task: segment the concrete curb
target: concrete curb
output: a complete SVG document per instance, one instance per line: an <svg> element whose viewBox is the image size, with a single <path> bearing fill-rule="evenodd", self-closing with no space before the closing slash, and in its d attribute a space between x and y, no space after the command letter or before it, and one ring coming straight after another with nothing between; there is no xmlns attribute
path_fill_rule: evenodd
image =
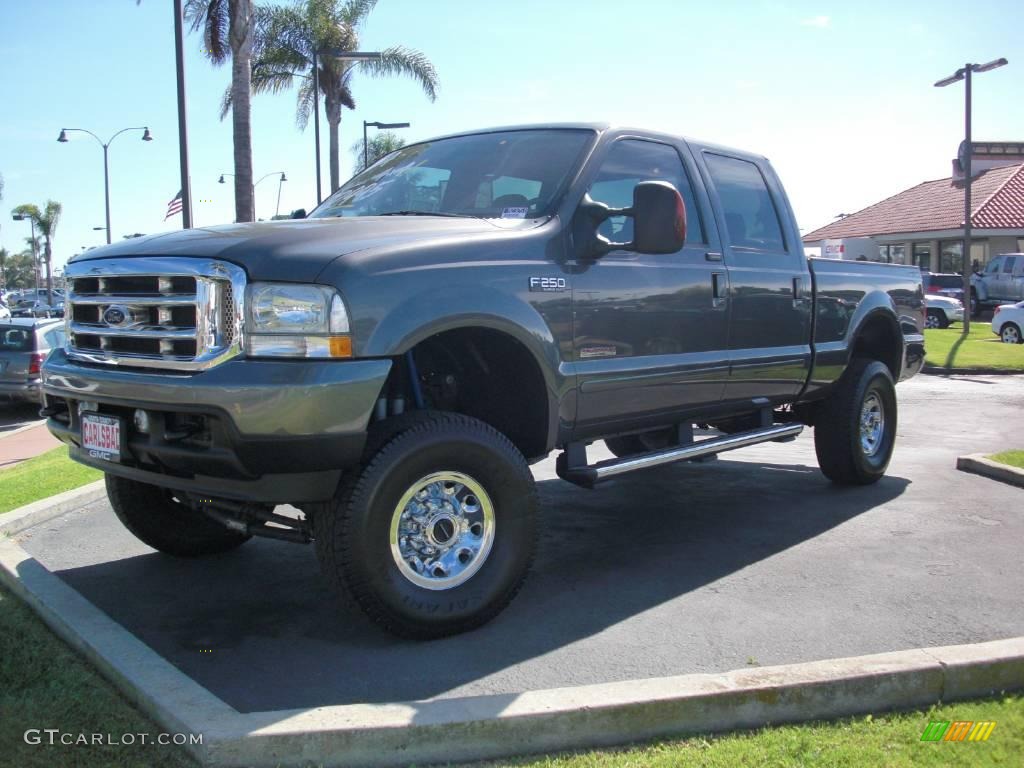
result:
<svg viewBox="0 0 1024 768"><path fill-rule="evenodd" d="M978 368L949 368L938 366L925 365L922 369L922 374L947 376L954 375L1024 375L1024 369L1000 369Z"/></svg>
<svg viewBox="0 0 1024 768"><path fill-rule="evenodd" d="M977 644L912 650L788 665L510 694L389 704L351 705L241 714L175 668L10 541L0 541L0 580L30 605L54 631L91 662L167 732L203 733L203 744L187 747L198 760L213 766L296 766L305 765L386 766L474 760L557 750L610 746L652 738L753 728L765 725L833 718L869 712L926 707L937 702L975 697L1024 687L1024 637Z"/></svg>
<svg viewBox="0 0 1024 768"><path fill-rule="evenodd" d="M958 457L956 466L958 470L977 474L1015 486L1024 488L1024 470L994 461L988 458L982 453Z"/></svg>
<svg viewBox="0 0 1024 768"><path fill-rule="evenodd" d="M0 515L0 535L12 536L28 528L84 506L105 497L106 493L103 480L99 480L81 487L32 503Z"/></svg>

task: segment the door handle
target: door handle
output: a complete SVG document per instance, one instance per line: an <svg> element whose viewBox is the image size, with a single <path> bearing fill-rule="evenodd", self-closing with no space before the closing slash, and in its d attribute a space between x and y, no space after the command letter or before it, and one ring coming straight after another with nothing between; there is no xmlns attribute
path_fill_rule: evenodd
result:
<svg viewBox="0 0 1024 768"><path fill-rule="evenodd" d="M727 301L727 293L728 289L726 272L714 272L711 274L712 282L712 304L713 308L719 308L724 306Z"/></svg>
<svg viewBox="0 0 1024 768"><path fill-rule="evenodd" d="M705 259L708 261L722 261L722 253L720 252L709 251L705 253Z"/></svg>
<svg viewBox="0 0 1024 768"><path fill-rule="evenodd" d="M803 277L794 277L792 280L792 304L794 308L802 308L809 301L808 297L803 295Z"/></svg>

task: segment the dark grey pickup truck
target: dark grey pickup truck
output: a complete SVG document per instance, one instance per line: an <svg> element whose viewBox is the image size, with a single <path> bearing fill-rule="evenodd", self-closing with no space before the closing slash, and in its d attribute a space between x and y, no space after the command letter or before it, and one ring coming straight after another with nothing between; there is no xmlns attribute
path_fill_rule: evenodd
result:
<svg viewBox="0 0 1024 768"><path fill-rule="evenodd" d="M377 161L303 219L196 229L118 243L77 256L68 266L67 343L44 364L45 416L76 461L104 470L112 508L132 533L157 550L183 557L220 553L259 535L314 545L327 576L348 591L374 620L404 637L429 638L471 629L494 617L515 596L529 568L542 521L529 465L557 451L560 477L588 488L628 472L768 441L786 441L812 425L820 468L835 484L871 484L886 472L897 431L896 381L913 376L922 366L924 306L920 274L916 267L806 259L791 208L773 169L764 157L664 134L582 124L507 128L457 135L407 146ZM616 458L591 463L587 446L601 439Z"/></svg>

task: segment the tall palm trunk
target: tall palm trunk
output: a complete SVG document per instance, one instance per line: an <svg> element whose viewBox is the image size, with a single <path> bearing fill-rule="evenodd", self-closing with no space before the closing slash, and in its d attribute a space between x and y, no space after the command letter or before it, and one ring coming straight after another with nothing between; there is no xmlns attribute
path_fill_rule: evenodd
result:
<svg viewBox="0 0 1024 768"><path fill-rule="evenodd" d="M229 39L232 52L232 79L231 86L236 222L254 221L254 202L251 125L251 60L253 45L253 3L249 0L233 0L230 5Z"/></svg>
<svg viewBox="0 0 1024 768"><path fill-rule="evenodd" d="M329 140L329 164L331 189L332 193L340 187L340 164L339 135L342 103L336 98L325 96L325 110L328 124Z"/></svg>

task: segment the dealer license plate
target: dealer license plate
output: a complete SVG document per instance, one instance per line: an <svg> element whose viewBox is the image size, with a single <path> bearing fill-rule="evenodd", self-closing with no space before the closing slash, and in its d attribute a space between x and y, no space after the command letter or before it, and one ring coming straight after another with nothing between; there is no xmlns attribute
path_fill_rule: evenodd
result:
<svg viewBox="0 0 1024 768"><path fill-rule="evenodd" d="M104 459L110 461L119 461L121 449L121 422L119 418L92 414L82 414L82 441L83 447L92 457Z"/></svg>

